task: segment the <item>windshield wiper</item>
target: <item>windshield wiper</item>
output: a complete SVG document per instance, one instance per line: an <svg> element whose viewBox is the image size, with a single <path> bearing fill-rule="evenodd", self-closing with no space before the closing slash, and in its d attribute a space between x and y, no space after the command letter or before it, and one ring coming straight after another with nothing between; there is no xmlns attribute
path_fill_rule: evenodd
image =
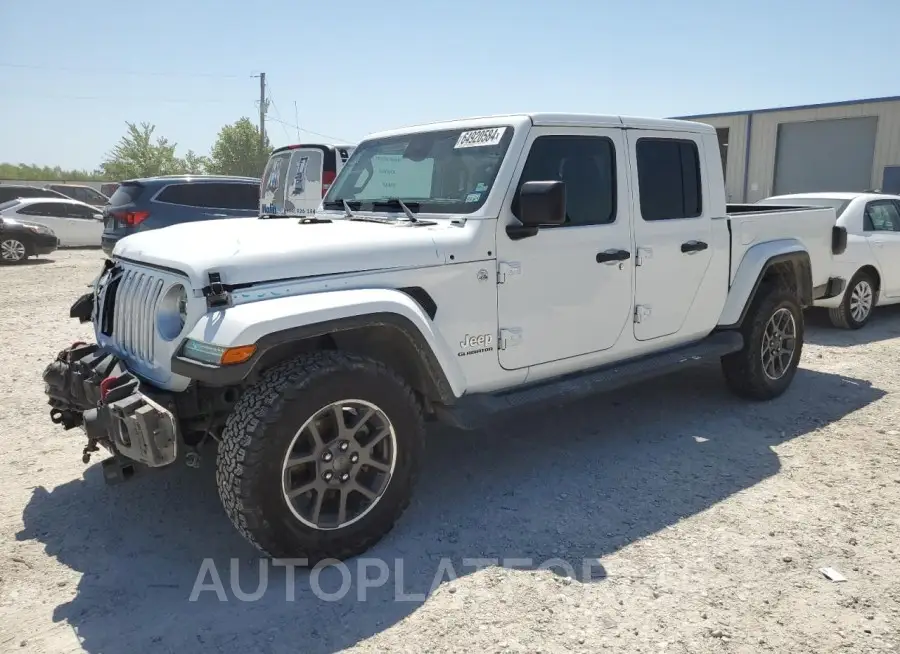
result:
<svg viewBox="0 0 900 654"><path fill-rule="evenodd" d="M372 201L373 207L381 205L382 206L399 206L403 211L411 223L416 223L418 220L409 205L401 199L396 197L395 197ZM412 202L411 204L417 211L420 206L418 202Z"/></svg>

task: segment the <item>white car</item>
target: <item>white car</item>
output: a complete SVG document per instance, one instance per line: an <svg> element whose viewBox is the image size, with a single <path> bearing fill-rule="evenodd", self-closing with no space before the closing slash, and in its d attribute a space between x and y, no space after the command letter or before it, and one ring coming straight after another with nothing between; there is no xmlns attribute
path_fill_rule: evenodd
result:
<svg viewBox="0 0 900 654"><path fill-rule="evenodd" d="M104 227L102 213L97 208L80 201L48 198L21 198L0 204L0 217L46 226L58 237L60 247L83 246L100 246Z"/></svg>
<svg viewBox="0 0 900 654"><path fill-rule="evenodd" d="M834 274L850 280L844 292L832 298L816 300L815 306L828 308L831 321L835 326L850 329L859 329L869 321L873 308L900 302L900 196L876 193L830 192L772 196L757 203L772 206L834 207L837 217L836 225L845 227L848 234L847 251L834 257Z"/></svg>

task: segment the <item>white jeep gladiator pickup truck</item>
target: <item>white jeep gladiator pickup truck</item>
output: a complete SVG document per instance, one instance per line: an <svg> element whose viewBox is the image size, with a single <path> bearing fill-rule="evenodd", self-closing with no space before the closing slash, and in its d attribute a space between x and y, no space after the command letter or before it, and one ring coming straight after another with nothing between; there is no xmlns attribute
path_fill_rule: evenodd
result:
<svg viewBox="0 0 900 654"><path fill-rule="evenodd" d="M775 399L791 384L800 358L804 332L803 308L844 289L844 279L829 278L832 257L847 245L832 208L778 210L756 205L726 206L719 146L713 127L691 122L593 115L527 114L460 120L373 134L358 146L311 218L275 221L248 219L182 224L121 239L90 292L74 303L69 316L93 323L97 343L77 343L63 350L43 373L52 422L86 431L85 463L100 444L113 455L102 463L109 482L180 460L199 466L198 449L208 438L217 442L217 486L226 512L242 534L266 554L279 558L344 559L365 551L387 533L408 504L422 455L427 419L440 419L474 429L503 412L556 403L719 358L726 383L737 394L755 400Z"/></svg>

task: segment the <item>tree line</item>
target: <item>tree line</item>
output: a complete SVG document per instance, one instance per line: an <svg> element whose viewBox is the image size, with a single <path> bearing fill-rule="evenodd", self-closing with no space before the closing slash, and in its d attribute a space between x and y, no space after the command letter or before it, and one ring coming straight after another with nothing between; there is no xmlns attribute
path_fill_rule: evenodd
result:
<svg viewBox="0 0 900 654"><path fill-rule="evenodd" d="M243 117L234 123L221 128L208 155L200 155L189 149L182 158L176 155L177 144L155 134L156 126L148 122L136 123L126 122L127 132L106 155L98 167L93 171L24 164L0 163L0 179L30 181L120 181L125 179L176 174L216 174L260 177L272 150L267 136L261 148L259 128L248 118Z"/></svg>

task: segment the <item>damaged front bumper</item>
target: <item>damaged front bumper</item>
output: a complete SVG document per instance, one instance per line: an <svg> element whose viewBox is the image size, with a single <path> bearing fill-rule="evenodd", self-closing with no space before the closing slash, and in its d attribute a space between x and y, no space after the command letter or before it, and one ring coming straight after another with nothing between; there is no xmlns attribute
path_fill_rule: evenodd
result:
<svg viewBox="0 0 900 654"><path fill-rule="evenodd" d="M81 426L87 434L88 442L82 459L87 463L91 452L98 451L98 444L117 456L152 467L161 467L173 463L179 455L178 421L171 395L146 384L129 372L115 355L105 352L96 344L77 343L60 352L52 363L47 366L43 374L52 422L63 426L67 430Z"/></svg>

